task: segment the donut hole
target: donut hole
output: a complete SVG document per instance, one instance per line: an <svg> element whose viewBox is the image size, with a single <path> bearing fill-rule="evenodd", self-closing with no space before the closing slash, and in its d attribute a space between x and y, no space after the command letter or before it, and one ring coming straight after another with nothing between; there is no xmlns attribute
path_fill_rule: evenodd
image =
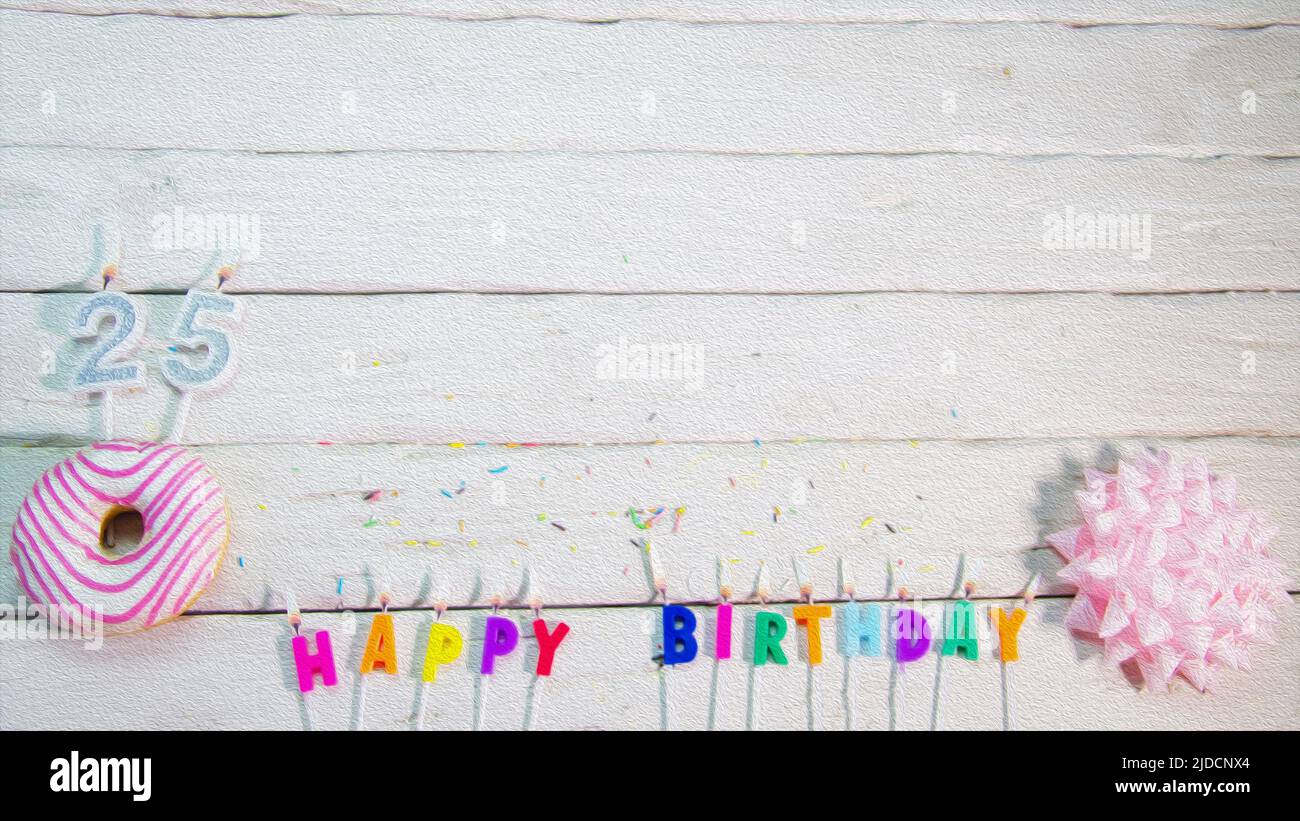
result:
<svg viewBox="0 0 1300 821"><path fill-rule="evenodd" d="M99 548L106 556L115 557L129 553L140 545L144 530L144 523L141 513L133 508L125 507L114 507L103 520L100 530Z"/></svg>

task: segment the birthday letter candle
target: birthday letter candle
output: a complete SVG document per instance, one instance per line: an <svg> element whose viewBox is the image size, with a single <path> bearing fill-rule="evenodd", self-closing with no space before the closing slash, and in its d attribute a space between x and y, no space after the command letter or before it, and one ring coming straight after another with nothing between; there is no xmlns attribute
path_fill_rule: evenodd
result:
<svg viewBox="0 0 1300 821"><path fill-rule="evenodd" d="M517 645L519 636L518 629L512 620L498 616L488 616L486 620L484 642L480 668L481 674L488 675L494 673L494 663L496 658L506 656L514 650Z"/></svg>
<svg viewBox="0 0 1300 821"><path fill-rule="evenodd" d="M553 631L548 631L546 624L540 617L533 621L532 625L538 645L538 657L535 672L537 676L550 676L555 655L559 646L571 630L565 622L559 622Z"/></svg>
<svg viewBox="0 0 1300 821"><path fill-rule="evenodd" d="M382 667L387 674L396 674L398 670L392 614L384 612L374 616L360 668L361 674L368 674L377 666Z"/></svg>
<svg viewBox="0 0 1300 821"><path fill-rule="evenodd" d="M895 659L900 664L913 662L922 658L929 649L931 644L930 628L926 619L918 612L908 607L895 612Z"/></svg>
<svg viewBox="0 0 1300 821"><path fill-rule="evenodd" d="M881 609L878 604L870 603L865 605L853 602L842 605L841 610L844 634L843 643L845 656L861 655L873 657L882 655L881 628Z"/></svg>
<svg viewBox="0 0 1300 821"><path fill-rule="evenodd" d="M959 650L970 660L978 660L978 642L974 609L971 601L963 599L955 602L949 607L947 625L940 651L942 655L953 655Z"/></svg>
<svg viewBox="0 0 1300 821"><path fill-rule="evenodd" d="M693 612L681 605L666 605L662 608L664 649L663 658L664 664L672 665L690 662L696 657L698 650L698 643L694 636L697 621Z"/></svg>
<svg viewBox="0 0 1300 821"><path fill-rule="evenodd" d="M778 613L760 611L755 616L754 666L763 666L770 660L779 665L786 665L788 661L780 643L786 634L788 628L785 617Z"/></svg>
<svg viewBox="0 0 1300 821"><path fill-rule="evenodd" d="M315 675L320 674L323 686L333 686L337 684L337 677L330 639L328 631L320 630L313 635L317 649L315 653L311 653L308 646L308 639L302 635L293 635L291 643L300 691L305 693L313 689Z"/></svg>
<svg viewBox="0 0 1300 821"><path fill-rule="evenodd" d="M821 619L831 617L831 607L824 604L818 605L810 604L794 607L793 614L796 624L804 626L806 630L808 643L808 661L810 665L818 665L822 663L822 646L820 626Z"/></svg>
<svg viewBox="0 0 1300 821"><path fill-rule="evenodd" d="M1000 607L991 609L990 613L999 637L1000 658L1003 663L1018 661L1018 633L1021 626L1026 619L1027 613L1023 608L1015 607L1009 615Z"/></svg>
<svg viewBox="0 0 1300 821"><path fill-rule="evenodd" d="M436 621L430 628L421 679L425 682L434 682L436 678L437 668L442 665L450 664L460 657L463 646L463 636L454 626Z"/></svg>

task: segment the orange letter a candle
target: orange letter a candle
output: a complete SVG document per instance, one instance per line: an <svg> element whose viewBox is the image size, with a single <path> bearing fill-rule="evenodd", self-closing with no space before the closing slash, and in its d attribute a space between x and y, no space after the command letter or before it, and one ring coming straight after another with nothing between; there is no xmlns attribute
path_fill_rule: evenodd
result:
<svg viewBox="0 0 1300 821"><path fill-rule="evenodd" d="M396 674L398 671L392 614L380 613L374 617L359 670L363 674L369 674L377 666L381 666L387 674Z"/></svg>

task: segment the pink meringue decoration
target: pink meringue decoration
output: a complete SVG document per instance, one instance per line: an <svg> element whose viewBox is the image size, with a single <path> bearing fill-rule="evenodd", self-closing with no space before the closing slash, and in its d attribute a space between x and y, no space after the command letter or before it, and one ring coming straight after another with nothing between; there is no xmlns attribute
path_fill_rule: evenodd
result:
<svg viewBox="0 0 1300 821"><path fill-rule="evenodd" d="M1203 458L1181 462L1166 452L1146 451L1132 463L1120 461L1116 475L1088 469L1085 473L1087 490L1076 493L1084 525L1048 536L1048 542L1069 562L1057 576L1079 588L1065 622L1071 630L1100 639L1107 664L1135 665L1148 687L1167 686L1180 674L1201 692L1211 688L1222 669L1249 670L1251 646L1276 643L1277 609L1290 603L1283 563L1269 554L1267 545L1277 532L1263 514L1237 507L1235 477L1211 475Z"/></svg>

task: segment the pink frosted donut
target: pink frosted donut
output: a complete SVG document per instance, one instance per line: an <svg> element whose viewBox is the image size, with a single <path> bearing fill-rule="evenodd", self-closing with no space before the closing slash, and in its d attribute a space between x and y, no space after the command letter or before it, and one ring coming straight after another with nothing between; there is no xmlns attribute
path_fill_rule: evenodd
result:
<svg viewBox="0 0 1300 821"><path fill-rule="evenodd" d="M224 493L201 459L173 444L110 442L93 444L44 473L22 503L12 531L11 558L27 597L74 620L87 610L102 614L105 632L128 632L168 621L185 611L215 574L228 541L229 525ZM125 510L139 511L144 530L138 546L119 554L101 545L107 521Z"/></svg>

